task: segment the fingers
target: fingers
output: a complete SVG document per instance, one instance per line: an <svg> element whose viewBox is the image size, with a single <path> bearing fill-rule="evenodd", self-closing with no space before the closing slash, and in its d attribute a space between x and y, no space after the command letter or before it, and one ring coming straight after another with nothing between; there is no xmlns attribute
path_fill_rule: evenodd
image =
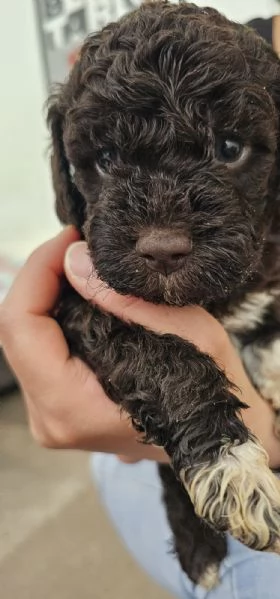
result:
<svg viewBox="0 0 280 599"><path fill-rule="evenodd" d="M64 263L65 273L69 281L80 294L84 298L90 300L99 305L105 310L112 311L121 318L128 320L130 319L130 307L133 306L134 312L140 316L144 306L146 310L153 309L153 305L146 302L138 298L130 296L122 296L106 286L98 277L95 271L87 250L87 243L82 241L70 245L67 250Z"/></svg>
<svg viewBox="0 0 280 599"><path fill-rule="evenodd" d="M55 304L60 288L60 279L63 272L63 258L68 245L78 239L78 235L71 226L52 240L44 244L32 254L15 281L0 311L0 335L6 355L20 382L24 393L28 414L29 424L33 436L41 445L54 448L74 448L87 450L115 452L130 456L134 459L167 459L163 450L146 446L138 442L135 432L129 424L125 415L121 415L119 408L106 397L94 374L77 358L70 358L69 351L61 329L52 317L48 314Z"/></svg>
<svg viewBox="0 0 280 599"><path fill-rule="evenodd" d="M118 454L117 456L120 461L126 464L134 464L140 461L139 459L135 458L135 457Z"/></svg>
<svg viewBox="0 0 280 599"><path fill-rule="evenodd" d="M141 452L134 453L128 454L130 455L118 454L117 456L120 461L126 464L133 464L140 461L145 459L162 463L170 463L170 459L163 449L153 446L147 445L149 446L142 445Z"/></svg>
<svg viewBox="0 0 280 599"><path fill-rule="evenodd" d="M16 279L8 295L0 309L0 338L9 361L16 374L23 386L29 387L32 379L32 387L36 387L37 382L41 389L44 385L48 386L51 371L52 378L60 375L61 364L65 363L69 356L68 348L62 333L56 322L47 316L48 311L54 306L59 292L60 278L63 271L63 259L67 246L78 237L74 229L69 227L53 239L44 244L34 252L28 260Z"/></svg>
<svg viewBox="0 0 280 599"><path fill-rule="evenodd" d="M208 313L199 306L178 307L152 304L131 296L121 296L111 289L107 288L97 277L87 252L87 246L85 242L78 242L69 246L66 253L64 266L66 275L72 286L85 298L100 306L104 310L113 313L121 319L137 323L158 333L169 333L178 335L192 342L202 350L214 356L220 353L220 348L229 341L222 326Z"/></svg>

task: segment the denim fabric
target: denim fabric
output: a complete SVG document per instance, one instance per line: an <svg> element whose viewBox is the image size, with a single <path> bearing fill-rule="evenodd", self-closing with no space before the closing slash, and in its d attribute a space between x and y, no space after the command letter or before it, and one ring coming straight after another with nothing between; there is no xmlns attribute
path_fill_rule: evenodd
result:
<svg viewBox="0 0 280 599"><path fill-rule="evenodd" d="M103 454L96 454L91 457L91 468L103 502L113 523L124 543L139 564L159 584L180 599L280 599L280 557L274 554L252 551L230 537L228 539L229 552L220 569L221 583L215 590L209 591L193 584L182 571L178 562L171 550L171 533L161 499L161 486L156 464L152 462L144 461L131 465L123 464L114 456Z"/></svg>

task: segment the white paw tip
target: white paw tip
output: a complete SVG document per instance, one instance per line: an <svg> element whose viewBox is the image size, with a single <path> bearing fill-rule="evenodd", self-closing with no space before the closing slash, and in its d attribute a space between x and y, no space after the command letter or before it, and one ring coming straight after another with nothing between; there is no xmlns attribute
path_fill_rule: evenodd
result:
<svg viewBox="0 0 280 599"><path fill-rule="evenodd" d="M213 589L218 586L220 582L219 571L219 567L216 563L212 565L207 567L208 568L204 571L199 580L199 585L206 589L206 590L210 590Z"/></svg>

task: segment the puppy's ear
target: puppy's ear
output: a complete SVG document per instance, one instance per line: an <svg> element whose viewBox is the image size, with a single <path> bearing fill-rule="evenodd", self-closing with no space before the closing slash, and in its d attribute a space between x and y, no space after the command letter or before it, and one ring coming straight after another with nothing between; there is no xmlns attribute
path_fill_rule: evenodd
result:
<svg viewBox="0 0 280 599"><path fill-rule="evenodd" d="M56 197L56 211L60 221L64 224L72 224L80 230L85 220L84 212L85 206L85 202L83 197L73 182L68 161L65 152L63 138L63 123L64 117L63 110L60 103L60 94L57 93L50 97L48 104L47 123L51 133L51 166L53 185Z"/></svg>

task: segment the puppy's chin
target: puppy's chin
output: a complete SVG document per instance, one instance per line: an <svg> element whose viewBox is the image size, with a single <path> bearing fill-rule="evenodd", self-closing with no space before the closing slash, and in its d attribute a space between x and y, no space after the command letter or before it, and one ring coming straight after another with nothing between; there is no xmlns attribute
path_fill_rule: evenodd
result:
<svg viewBox="0 0 280 599"><path fill-rule="evenodd" d="M136 271L133 275L126 271L126 273L121 273L119 268L115 269L114 273L101 269L95 266L99 276L104 282L108 286L123 295L129 295L141 298L149 302L156 304L160 304L171 305L180 307L188 305L196 305L207 306L211 302L225 300L231 293L233 289L229 283L222 286L216 279L216 284L211 287L204 282L203 277L194 284L186 275L179 270L167 276L159 273L153 272L144 275Z"/></svg>
<svg viewBox="0 0 280 599"><path fill-rule="evenodd" d="M256 270L260 253L254 249L252 239L247 241L246 250L237 252L237 248L218 247L217 244L198 245L195 251L188 257L182 267L167 275L162 274L147 267L146 263L134 250L114 238L114 245L103 246L103 241L97 243L94 231L89 230L91 236L88 243L91 255L96 271L104 283L119 293L140 297L149 302L179 306L194 304L206 307L212 303L224 301L244 285Z"/></svg>

